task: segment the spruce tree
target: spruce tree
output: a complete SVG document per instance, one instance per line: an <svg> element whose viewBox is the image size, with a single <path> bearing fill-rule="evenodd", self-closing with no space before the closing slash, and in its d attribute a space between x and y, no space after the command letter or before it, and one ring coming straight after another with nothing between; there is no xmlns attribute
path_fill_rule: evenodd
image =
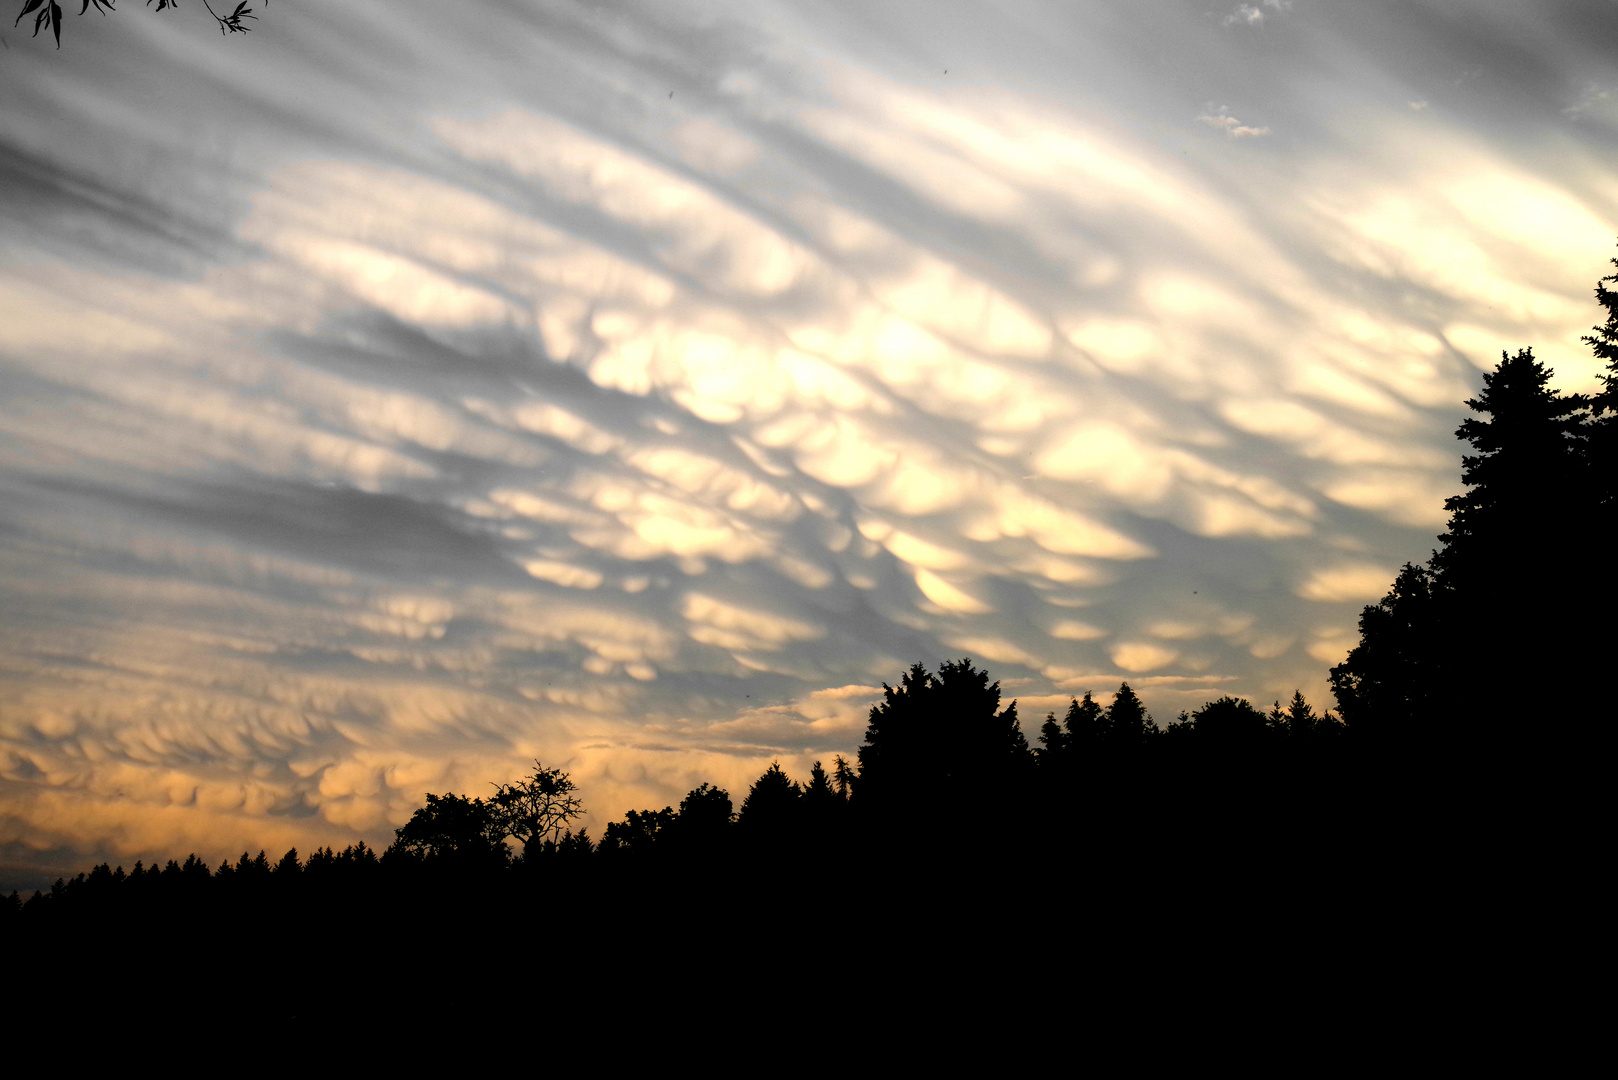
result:
<svg viewBox="0 0 1618 1080"><path fill-rule="evenodd" d="M1086 690L1081 701L1073 699L1063 721L1068 745L1074 754L1082 758L1092 753L1105 739L1107 728L1105 715L1101 706L1095 701L1091 692Z"/></svg>
<svg viewBox="0 0 1618 1080"><path fill-rule="evenodd" d="M1157 731L1155 724L1141 701L1126 681L1121 684L1106 712L1107 735L1109 742L1118 747L1143 746Z"/></svg>
<svg viewBox="0 0 1618 1080"><path fill-rule="evenodd" d="M1522 671L1564 670L1575 680L1589 680L1597 657L1589 632L1583 580L1596 566L1597 500L1589 446L1588 397L1558 394L1549 384L1550 373L1524 348L1484 376L1482 393L1465 403L1474 413L1455 432L1474 449L1462 458L1466 491L1447 500L1448 528L1425 568L1407 564L1386 597L1361 612L1359 645L1330 674L1343 722L1362 737L1437 753L1441 741L1454 738L1470 746L1501 748L1504 740L1535 735L1518 724L1503 679Z"/></svg>

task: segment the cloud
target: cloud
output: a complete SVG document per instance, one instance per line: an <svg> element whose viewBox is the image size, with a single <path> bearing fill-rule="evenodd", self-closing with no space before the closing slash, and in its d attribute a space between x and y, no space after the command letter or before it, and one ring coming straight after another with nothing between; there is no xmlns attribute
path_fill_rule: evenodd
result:
<svg viewBox="0 0 1618 1080"><path fill-rule="evenodd" d="M1121 642L1110 648L1109 653L1114 663L1124 671L1132 673L1141 673L1163 668L1171 663L1179 657L1178 651L1149 643L1139 642Z"/></svg>
<svg viewBox="0 0 1618 1080"><path fill-rule="evenodd" d="M1327 602L1358 601L1375 601L1383 597L1393 582L1394 574L1383 567L1367 564L1346 564L1315 571L1297 590L1299 596L1307 600Z"/></svg>
<svg viewBox="0 0 1618 1080"><path fill-rule="evenodd" d="M1218 113L1198 115L1196 121L1225 132L1228 137L1237 139L1262 137L1271 134L1271 129L1267 127L1253 127L1242 123L1222 108Z"/></svg>
<svg viewBox="0 0 1618 1080"><path fill-rule="evenodd" d="M1265 19L1265 15L1261 8L1248 4L1241 4L1223 18L1223 25L1228 27L1240 25L1247 26L1261 26Z"/></svg>
<svg viewBox="0 0 1618 1080"><path fill-rule="evenodd" d="M1262 7L1251 4L1241 4L1222 18L1222 25L1227 27L1240 26L1257 27L1262 26L1266 18L1265 8L1278 13L1291 12L1293 5L1291 0L1262 0Z"/></svg>

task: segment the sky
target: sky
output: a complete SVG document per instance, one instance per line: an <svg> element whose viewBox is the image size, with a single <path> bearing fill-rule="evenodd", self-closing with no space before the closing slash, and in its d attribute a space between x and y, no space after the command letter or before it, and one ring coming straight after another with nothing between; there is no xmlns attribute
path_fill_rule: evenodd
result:
<svg viewBox="0 0 1618 1080"><path fill-rule="evenodd" d="M19 25L0 39L0 888L110 862L387 842L429 792L487 793L543 760L579 783L593 835L629 808L660 808L706 780L741 795L773 759L794 775L858 747L871 703L911 665L970 656L1016 701L1025 733L1088 689L1104 702L1127 679L1161 723L1220 694L1331 704L1326 673L1355 644L1357 613L1435 546L1461 470L1454 430L1501 351L1532 347L1567 391L1593 388L1594 285L1618 251L1618 5L1608 0L1264 0L1258 3L693 2L277 0L248 34L224 37L196 7L66 19L60 51Z"/></svg>

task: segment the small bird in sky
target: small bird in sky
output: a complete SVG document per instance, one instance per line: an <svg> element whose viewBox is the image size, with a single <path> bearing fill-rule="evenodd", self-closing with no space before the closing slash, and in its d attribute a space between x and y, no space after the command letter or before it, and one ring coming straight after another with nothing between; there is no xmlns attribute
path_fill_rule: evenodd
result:
<svg viewBox="0 0 1618 1080"><path fill-rule="evenodd" d="M670 99L674 96L674 92L671 90L668 95L669 100Z"/></svg>

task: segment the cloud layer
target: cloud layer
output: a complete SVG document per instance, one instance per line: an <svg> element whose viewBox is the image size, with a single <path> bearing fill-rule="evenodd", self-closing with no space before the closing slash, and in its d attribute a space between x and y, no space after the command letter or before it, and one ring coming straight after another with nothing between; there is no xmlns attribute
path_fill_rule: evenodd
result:
<svg viewBox="0 0 1618 1080"><path fill-rule="evenodd" d="M1595 372L1579 341L1618 218L1613 109L1587 4L1560 5L1530 24L1508 4L1488 6L1460 32L1443 5L1391 5L1360 21L1299 1L1204 15L1176 5L953 7L754 5L744 16L699 5L492 4L470 23L414 2L279 13L247 41L218 42L178 19L84 20L60 55L13 47L5 70L0 281L0 673L0 841L11 866L387 839L428 790L481 791L539 757L572 771L600 823L711 779L739 792L774 757L793 769L857 746L868 705L909 663L970 654L1034 714L1128 677L1161 718L1220 693L1324 698L1324 670L1351 646L1356 612L1432 546L1457 479L1459 406L1500 351L1530 344L1575 389Z"/></svg>

